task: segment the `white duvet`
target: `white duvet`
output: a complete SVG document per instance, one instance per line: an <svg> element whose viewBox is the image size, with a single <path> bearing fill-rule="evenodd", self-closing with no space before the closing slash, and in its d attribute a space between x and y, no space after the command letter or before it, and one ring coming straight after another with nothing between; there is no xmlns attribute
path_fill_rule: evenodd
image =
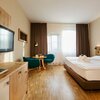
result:
<svg viewBox="0 0 100 100"><path fill-rule="evenodd" d="M88 58L87 57L88 61L81 61L83 60L80 61L78 57L66 57L64 63L65 61L65 65L66 64L70 67L78 74L82 77L86 79L86 80L93 81L95 80L96 81L100 80L100 56L95 56L93 57Z"/></svg>

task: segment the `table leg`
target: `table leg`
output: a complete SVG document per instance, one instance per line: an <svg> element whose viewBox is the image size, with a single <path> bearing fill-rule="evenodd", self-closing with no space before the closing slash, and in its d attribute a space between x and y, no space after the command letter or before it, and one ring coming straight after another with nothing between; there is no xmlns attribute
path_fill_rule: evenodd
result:
<svg viewBox="0 0 100 100"><path fill-rule="evenodd" d="M44 59L42 59L42 65L45 70L46 68L44 64Z"/></svg>
<svg viewBox="0 0 100 100"><path fill-rule="evenodd" d="M39 66L39 71L41 71L41 61L39 60L40 65Z"/></svg>

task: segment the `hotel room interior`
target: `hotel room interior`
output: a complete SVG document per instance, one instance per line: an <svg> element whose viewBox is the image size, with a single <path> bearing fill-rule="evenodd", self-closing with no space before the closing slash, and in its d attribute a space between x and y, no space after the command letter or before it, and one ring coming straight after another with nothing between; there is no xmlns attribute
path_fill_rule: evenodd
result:
<svg viewBox="0 0 100 100"><path fill-rule="evenodd" d="M88 0L0 0L0 100L100 100L100 36L100 0L92 0L94 1Z"/></svg>

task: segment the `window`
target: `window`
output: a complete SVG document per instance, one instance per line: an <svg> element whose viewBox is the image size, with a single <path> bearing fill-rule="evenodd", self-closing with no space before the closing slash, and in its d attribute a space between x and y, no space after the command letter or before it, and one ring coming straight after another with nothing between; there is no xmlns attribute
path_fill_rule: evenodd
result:
<svg viewBox="0 0 100 100"><path fill-rule="evenodd" d="M61 42L61 46L62 52L64 55L65 56L76 56L76 31L70 30L64 30L62 33Z"/></svg>
<svg viewBox="0 0 100 100"><path fill-rule="evenodd" d="M76 56L76 24L49 24L47 25L48 33L48 53L53 53L55 55L55 59L53 63L54 64L58 64L56 65L61 64L65 63L64 62L64 56Z"/></svg>
<svg viewBox="0 0 100 100"><path fill-rule="evenodd" d="M49 54L51 52L56 52L58 48L58 36L56 35L51 35L49 36L48 37L48 50Z"/></svg>
<svg viewBox="0 0 100 100"><path fill-rule="evenodd" d="M64 32L63 30L61 34L52 34L48 36L48 52L51 53L55 53L56 54L58 52L62 53L64 56L76 56L76 31L72 30L64 30Z"/></svg>

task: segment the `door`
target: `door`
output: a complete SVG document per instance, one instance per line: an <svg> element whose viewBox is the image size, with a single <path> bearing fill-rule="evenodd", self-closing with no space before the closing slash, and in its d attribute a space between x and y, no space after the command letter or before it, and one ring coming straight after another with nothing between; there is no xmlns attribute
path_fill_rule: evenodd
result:
<svg viewBox="0 0 100 100"><path fill-rule="evenodd" d="M3 80L0 82L0 100L9 100L9 78L7 78Z"/></svg>
<svg viewBox="0 0 100 100"><path fill-rule="evenodd" d="M21 69L17 71L10 76L10 100L22 100L22 96L20 95L22 95L22 91L20 87L22 86L21 81L22 83L22 73Z"/></svg>

